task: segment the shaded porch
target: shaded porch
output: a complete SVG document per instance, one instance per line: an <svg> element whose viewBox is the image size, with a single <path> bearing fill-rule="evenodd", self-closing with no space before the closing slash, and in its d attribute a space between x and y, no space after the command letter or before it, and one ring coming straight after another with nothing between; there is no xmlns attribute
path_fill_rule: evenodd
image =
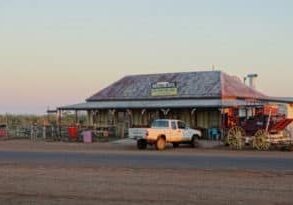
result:
<svg viewBox="0 0 293 205"><path fill-rule="evenodd" d="M257 107L263 106L266 102L254 101L250 100L230 99L225 100L221 99L182 99L178 100L136 101L113 101L87 102L69 106L61 107L57 109L57 116L59 116L59 124L61 124L62 112L70 110L76 112L76 123L78 123L78 112L82 111L86 111L87 115L87 128L91 130L96 135L102 137L117 136L115 137L124 138L128 136L128 128L137 127L149 127L154 119L162 119L162 118L183 120L192 128L200 129L203 133L204 139L212 139L219 140L223 139L227 130L235 120L231 116L240 110L246 110L246 118Z"/></svg>

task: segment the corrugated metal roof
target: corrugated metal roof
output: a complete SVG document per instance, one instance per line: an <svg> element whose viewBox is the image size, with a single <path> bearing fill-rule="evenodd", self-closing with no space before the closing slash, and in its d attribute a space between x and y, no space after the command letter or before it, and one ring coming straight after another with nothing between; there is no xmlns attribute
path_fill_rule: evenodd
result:
<svg viewBox="0 0 293 205"><path fill-rule="evenodd" d="M228 97L246 98L253 99L266 99L269 97L258 91L257 90L245 85L239 78L235 76L231 76L224 73L221 73L221 82L222 94L221 94L223 98Z"/></svg>
<svg viewBox="0 0 293 205"><path fill-rule="evenodd" d="M272 97L268 100L272 102L283 103L287 103L292 104L293 102L293 98L291 97Z"/></svg>
<svg viewBox="0 0 293 205"><path fill-rule="evenodd" d="M142 99L186 98L199 98L220 97L221 93L220 78L220 72L217 71L213 72L197 72L175 73L154 74L146 75L139 75L127 76L123 78L102 90L91 97L87 99L88 101L105 100L133 99L137 100ZM151 96L151 84L160 82L177 82L178 96L161 96L157 97Z"/></svg>
<svg viewBox="0 0 293 205"><path fill-rule="evenodd" d="M204 72L194 72L172 73L127 76L109 86L87 99L87 101L114 100L138 100L147 99L151 100L158 99L169 99L196 98L219 98L232 97L260 99L265 99L267 96L247 86L240 80L233 76L230 76L223 72L219 71L206 71ZM159 82L176 82L177 86L177 96L151 96L151 84Z"/></svg>
<svg viewBox="0 0 293 205"><path fill-rule="evenodd" d="M250 102L243 100L231 100L209 99L186 99L182 100L176 99L171 100L154 100L150 101L146 100L128 101L104 101L88 102L67 106L61 107L58 109L65 110L81 110L104 109L145 109L166 108L203 108L216 107L214 108L221 107L246 106L252 106L261 105L261 102Z"/></svg>

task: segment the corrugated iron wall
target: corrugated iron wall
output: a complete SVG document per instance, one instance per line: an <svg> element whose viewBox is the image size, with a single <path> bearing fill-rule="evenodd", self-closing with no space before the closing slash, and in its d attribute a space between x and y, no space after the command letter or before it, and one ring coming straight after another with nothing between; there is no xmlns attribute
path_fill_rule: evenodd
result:
<svg viewBox="0 0 293 205"><path fill-rule="evenodd" d="M210 128L215 127L220 127L220 113L218 109L212 109L206 110L197 109L193 114L191 109L176 109L170 110L166 116L163 115L160 110L156 111L152 110L153 111L146 111L144 112L140 109L131 110L131 125L138 126L146 126L150 125L151 121L155 119L162 118L169 118L182 120L186 122L189 126L194 127ZM105 126L109 124L111 120L114 125L121 121L121 116L119 119L119 112L124 112L123 117L124 115L125 121L128 114L126 111L119 111L115 112L114 116L110 117L109 111L105 110L100 110L93 121L96 126ZM292 116L293 114L293 106L292 108ZM112 120L109 118L113 118Z"/></svg>
<svg viewBox="0 0 293 205"><path fill-rule="evenodd" d="M117 134L122 137L126 136L128 128L131 127L149 127L154 119L165 118L174 119L178 119L184 121L192 128L199 127L207 129L209 128L220 127L221 119L220 111L217 109L195 109L197 110L189 109L171 109L165 116L163 110L150 110L134 109L132 110L118 110L114 111L108 110L100 110L97 112L92 112L94 113L88 116L92 118L89 122L93 122L92 126L93 125L97 128L115 127Z"/></svg>
<svg viewBox="0 0 293 205"><path fill-rule="evenodd" d="M196 114L197 114L197 126L200 127L205 128L209 128L220 127L220 113L217 109L215 110L198 110Z"/></svg>

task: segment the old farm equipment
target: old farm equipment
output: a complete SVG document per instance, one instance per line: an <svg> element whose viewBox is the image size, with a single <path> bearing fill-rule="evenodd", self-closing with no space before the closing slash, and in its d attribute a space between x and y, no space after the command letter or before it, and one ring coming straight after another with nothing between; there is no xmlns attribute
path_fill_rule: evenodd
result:
<svg viewBox="0 0 293 205"><path fill-rule="evenodd" d="M285 128L293 121L293 119L289 119L282 115L275 114L270 111L269 114L259 113L256 115L247 119L240 121L238 126L233 126L235 127L230 128L227 134L227 143L231 148L236 149L242 149L246 145L250 145L254 148L258 150L268 150L273 145L284 145L284 146L292 144L292 139L290 135L285 132Z"/></svg>

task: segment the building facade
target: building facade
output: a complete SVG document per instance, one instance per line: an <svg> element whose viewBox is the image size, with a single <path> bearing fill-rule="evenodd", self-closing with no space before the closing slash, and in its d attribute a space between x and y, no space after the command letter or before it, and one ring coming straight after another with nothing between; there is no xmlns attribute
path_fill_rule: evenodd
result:
<svg viewBox="0 0 293 205"><path fill-rule="evenodd" d="M59 113L69 110L77 111L87 111L88 115L88 125L97 130L107 131L111 134L123 137L127 136L127 131L129 127L148 127L154 119L163 118L170 118L184 120L191 128L199 128L203 130L206 136L210 135L210 129L217 129L222 132L226 128L237 122L236 116L241 117L240 110L247 116L254 112L255 108L266 105L270 98L253 88L245 85L240 78L232 76L220 71L207 71L202 72L165 73L161 74L137 75L127 76L119 80L88 98L85 102L57 108Z"/></svg>

